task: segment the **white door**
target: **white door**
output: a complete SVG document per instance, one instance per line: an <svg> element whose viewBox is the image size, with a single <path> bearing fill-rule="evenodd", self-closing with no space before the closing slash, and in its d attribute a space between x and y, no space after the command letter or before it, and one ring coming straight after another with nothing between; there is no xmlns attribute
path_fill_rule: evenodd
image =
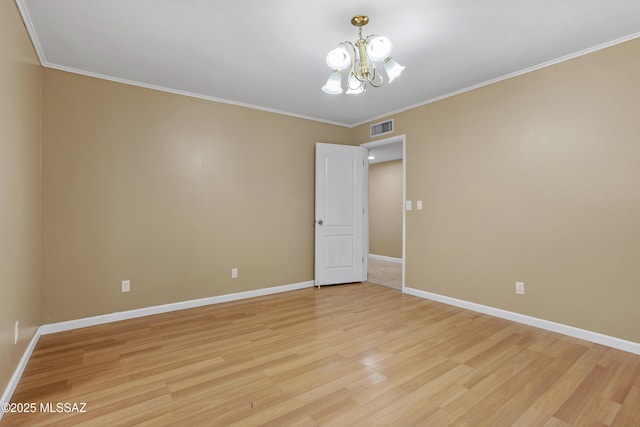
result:
<svg viewBox="0 0 640 427"><path fill-rule="evenodd" d="M366 280L366 266L364 258L364 222L365 212L364 208L365 162L367 150L362 147L317 143L316 148L315 215L315 286L331 284L358 282Z"/></svg>

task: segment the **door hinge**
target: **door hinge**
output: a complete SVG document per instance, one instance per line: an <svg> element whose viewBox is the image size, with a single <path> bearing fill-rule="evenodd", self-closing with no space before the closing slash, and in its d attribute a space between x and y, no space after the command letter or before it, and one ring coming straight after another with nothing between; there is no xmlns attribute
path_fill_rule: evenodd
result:
<svg viewBox="0 0 640 427"><path fill-rule="evenodd" d="M364 263L364 257L362 257L362 263Z"/></svg>

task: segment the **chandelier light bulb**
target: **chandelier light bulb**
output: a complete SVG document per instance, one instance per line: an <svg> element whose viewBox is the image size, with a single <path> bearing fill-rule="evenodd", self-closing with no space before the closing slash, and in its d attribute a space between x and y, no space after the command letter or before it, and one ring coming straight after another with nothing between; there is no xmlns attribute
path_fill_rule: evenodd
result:
<svg viewBox="0 0 640 427"><path fill-rule="evenodd" d="M370 36L369 40L367 44L367 52L370 59L374 61L381 61L390 56L392 49L392 44L389 38L383 36L379 36Z"/></svg>
<svg viewBox="0 0 640 427"><path fill-rule="evenodd" d="M339 70L334 70L329 77L326 83L322 88L325 93L334 94L339 94L343 92L341 85L341 75Z"/></svg>
<svg viewBox="0 0 640 427"><path fill-rule="evenodd" d="M331 69L340 71L345 69L349 67L351 63L351 56L345 44L341 43L334 49L329 52L326 57L326 63Z"/></svg>

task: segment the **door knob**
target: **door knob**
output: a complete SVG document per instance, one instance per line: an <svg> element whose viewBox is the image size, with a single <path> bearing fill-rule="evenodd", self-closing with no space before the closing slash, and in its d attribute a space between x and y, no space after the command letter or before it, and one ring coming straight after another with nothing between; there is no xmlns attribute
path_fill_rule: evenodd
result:
<svg viewBox="0 0 640 427"><path fill-rule="evenodd" d="M318 219L317 221L318 225L322 225L323 224L323 220L322 219Z"/></svg>

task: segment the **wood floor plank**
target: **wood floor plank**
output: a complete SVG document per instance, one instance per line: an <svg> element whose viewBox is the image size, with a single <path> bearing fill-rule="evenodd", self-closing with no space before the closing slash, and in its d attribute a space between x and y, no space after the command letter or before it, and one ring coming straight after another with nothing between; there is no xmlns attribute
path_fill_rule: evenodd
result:
<svg viewBox="0 0 640 427"><path fill-rule="evenodd" d="M301 290L168 313L42 336L13 395L13 402L44 404L60 402L86 403L86 413L59 413L39 411L33 414L6 413L0 422L2 426L140 425L147 426L256 426L261 425L326 426L472 426L519 425L562 426L585 425L640 426L640 356L508 321L406 295L384 287L368 284L355 284Z"/></svg>

